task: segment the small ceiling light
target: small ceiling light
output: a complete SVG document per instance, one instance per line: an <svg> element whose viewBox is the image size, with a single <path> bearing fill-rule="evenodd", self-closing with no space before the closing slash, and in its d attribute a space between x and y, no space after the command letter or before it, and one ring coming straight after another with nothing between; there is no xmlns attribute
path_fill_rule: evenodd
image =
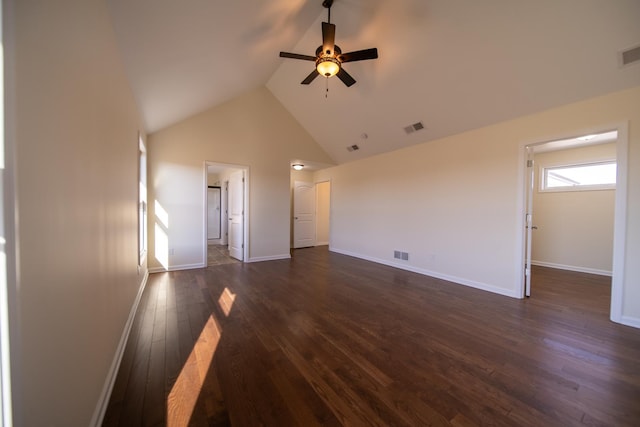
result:
<svg viewBox="0 0 640 427"><path fill-rule="evenodd" d="M304 165L299 163L292 165L293 169L299 171L303 169L304 167Z"/></svg>
<svg viewBox="0 0 640 427"><path fill-rule="evenodd" d="M339 72L340 68L339 62L335 57L325 56L318 59L316 65L317 72L321 75L327 78L333 76Z"/></svg>

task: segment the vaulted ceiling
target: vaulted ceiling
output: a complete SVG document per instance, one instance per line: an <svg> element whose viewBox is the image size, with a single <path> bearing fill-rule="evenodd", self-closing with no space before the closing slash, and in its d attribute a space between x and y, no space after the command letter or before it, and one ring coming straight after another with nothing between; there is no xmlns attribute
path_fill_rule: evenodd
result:
<svg viewBox="0 0 640 427"><path fill-rule="evenodd" d="M622 67L619 61L620 51L640 45L639 0L549 0L527 1L499 0L334 0L330 21L336 25L336 42L344 52L378 47L379 59L345 64L345 68L358 82L349 89L336 78L318 78L310 85L299 84L315 67L312 62L278 58L280 50L312 55L321 43L321 22L328 19L321 0L108 0L124 65L147 127L151 133L251 90L265 85L338 164L469 130L576 101L640 85L640 62ZM420 121L426 129L407 134L404 128ZM361 147L355 152L346 149L353 145Z"/></svg>

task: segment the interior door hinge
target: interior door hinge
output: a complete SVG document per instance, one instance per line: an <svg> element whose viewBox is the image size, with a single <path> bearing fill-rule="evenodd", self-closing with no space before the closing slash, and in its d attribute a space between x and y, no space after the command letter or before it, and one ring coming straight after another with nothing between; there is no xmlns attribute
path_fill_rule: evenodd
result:
<svg viewBox="0 0 640 427"><path fill-rule="evenodd" d="M528 161L527 159L527 167L533 167L533 160L529 159Z"/></svg>

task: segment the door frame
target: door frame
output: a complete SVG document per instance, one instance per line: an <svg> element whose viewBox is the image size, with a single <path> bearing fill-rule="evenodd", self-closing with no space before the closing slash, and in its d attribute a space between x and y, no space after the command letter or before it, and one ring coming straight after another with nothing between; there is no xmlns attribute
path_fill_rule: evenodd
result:
<svg viewBox="0 0 640 427"><path fill-rule="evenodd" d="M249 262L249 234L250 230L249 226L250 210L250 167L246 165L231 164L212 161L204 161L203 170L203 186L202 184L204 206L203 211L203 244L202 249L204 264L205 268L207 265L208 245L207 232L208 226L207 203L208 181L208 166L215 166L223 169L242 170L244 173L244 204L243 227L243 262Z"/></svg>
<svg viewBox="0 0 640 427"><path fill-rule="evenodd" d="M516 268L517 276L517 284L516 295L524 298L525 288L525 277L523 273L526 257L526 219L527 209L526 190L528 173L527 162L528 156L527 147L580 136L616 130L618 134L616 146L617 175L614 218L613 253L610 320L617 323L624 323L622 314L623 302L624 272L626 252L626 234L627 224L626 217L628 192L627 191L628 161L628 122L623 122L612 125L586 129L542 140L520 142L518 159L519 163L518 195L517 242L519 249Z"/></svg>

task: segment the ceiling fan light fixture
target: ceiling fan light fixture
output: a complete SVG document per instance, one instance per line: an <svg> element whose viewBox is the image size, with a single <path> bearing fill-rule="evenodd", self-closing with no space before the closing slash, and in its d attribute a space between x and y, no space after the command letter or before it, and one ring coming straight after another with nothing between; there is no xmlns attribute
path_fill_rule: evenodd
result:
<svg viewBox="0 0 640 427"><path fill-rule="evenodd" d="M304 167L304 165L299 163L296 164L294 164L293 163L292 168L295 170L299 171L303 169Z"/></svg>
<svg viewBox="0 0 640 427"><path fill-rule="evenodd" d="M340 66L339 62L336 58L330 57L322 57L318 59L316 66L317 72L321 75L328 78L333 76L337 74L340 70Z"/></svg>

